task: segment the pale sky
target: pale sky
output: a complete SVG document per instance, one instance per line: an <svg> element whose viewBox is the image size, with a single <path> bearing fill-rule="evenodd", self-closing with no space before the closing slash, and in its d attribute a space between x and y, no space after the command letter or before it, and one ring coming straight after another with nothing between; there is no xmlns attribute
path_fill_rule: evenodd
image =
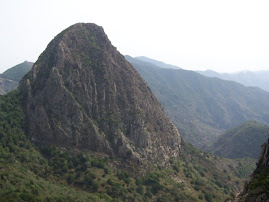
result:
<svg viewBox="0 0 269 202"><path fill-rule="evenodd" d="M34 62L52 39L64 29L78 22L91 22L102 26L114 46L124 55L139 56L145 56L178 66L184 69L199 70L209 69L220 72L232 72L244 70L269 70L269 0L250 0L165 0L161 1L155 0L137 0L133 1L127 0L13 0L0 0L0 23L1 27L0 36L0 73L13 66L26 60Z"/></svg>

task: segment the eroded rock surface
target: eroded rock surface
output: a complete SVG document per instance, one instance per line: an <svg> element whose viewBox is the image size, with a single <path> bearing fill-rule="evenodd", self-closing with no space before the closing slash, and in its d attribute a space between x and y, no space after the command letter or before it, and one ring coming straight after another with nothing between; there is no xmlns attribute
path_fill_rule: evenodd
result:
<svg viewBox="0 0 269 202"><path fill-rule="evenodd" d="M101 27L94 24L84 24L80 23L72 26L62 32L51 41L46 50L42 53L32 69L20 83L20 87L25 94L25 102L28 121L29 125L28 132L32 140L42 144L51 144L62 147L73 148L105 153L113 156L130 158L138 161L149 160L157 164L164 164L168 158L179 156L181 137L174 125L163 111L161 106L147 85L138 73L112 45Z"/></svg>

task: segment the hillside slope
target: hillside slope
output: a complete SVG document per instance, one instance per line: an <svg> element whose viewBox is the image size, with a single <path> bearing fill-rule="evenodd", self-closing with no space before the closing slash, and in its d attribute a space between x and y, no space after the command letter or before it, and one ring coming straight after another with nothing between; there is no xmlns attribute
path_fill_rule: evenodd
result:
<svg viewBox="0 0 269 202"><path fill-rule="evenodd" d="M241 125L229 130L220 136L216 142L208 150L216 155L229 158L241 158L248 157L258 159L261 152L261 145L268 139L269 135L269 126L258 123L254 121L249 121Z"/></svg>
<svg viewBox="0 0 269 202"><path fill-rule="evenodd" d="M25 74L29 72L33 65L33 63L25 61L26 62L24 62L13 67L7 70L2 74L0 74L0 95L3 95L17 88L19 82Z"/></svg>
<svg viewBox="0 0 269 202"><path fill-rule="evenodd" d="M6 78L10 80L12 80L18 82L20 81L25 74L29 72L33 65L33 63L31 62L26 61L24 62L19 64L11 68L10 68L3 73L1 75L2 78Z"/></svg>
<svg viewBox="0 0 269 202"><path fill-rule="evenodd" d="M12 80L7 79L5 78L1 78L0 76L0 95L3 95L17 88L18 84L18 83Z"/></svg>
<svg viewBox="0 0 269 202"><path fill-rule="evenodd" d="M226 130L249 120L256 120L262 123L269 123L269 93L254 87L246 87L237 83L229 81L225 81L215 78L209 78L192 71L168 69L160 68L150 63L145 62L126 56L127 60L135 67L148 84L163 106L165 110L174 122L181 134L189 142L199 148L202 148L214 142L218 136Z"/></svg>

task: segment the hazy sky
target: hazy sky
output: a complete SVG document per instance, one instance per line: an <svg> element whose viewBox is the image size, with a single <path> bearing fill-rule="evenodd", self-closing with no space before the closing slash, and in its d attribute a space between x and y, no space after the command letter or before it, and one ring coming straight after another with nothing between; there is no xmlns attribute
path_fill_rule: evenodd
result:
<svg viewBox="0 0 269 202"><path fill-rule="evenodd" d="M35 62L40 54L54 37L64 29L77 22L92 22L102 26L112 43L123 54L134 56L146 56L187 69L200 70L210 69L221 72L232 72L242 70L269 70L269 1L254 0L250 1L246 0L167 0L163 1L153 0L137 0L133 1L123 0L98 0L94 1L88 0L0 0L0 20L1 24L0 39L0 73L13 66L26 60Z"/></svg>

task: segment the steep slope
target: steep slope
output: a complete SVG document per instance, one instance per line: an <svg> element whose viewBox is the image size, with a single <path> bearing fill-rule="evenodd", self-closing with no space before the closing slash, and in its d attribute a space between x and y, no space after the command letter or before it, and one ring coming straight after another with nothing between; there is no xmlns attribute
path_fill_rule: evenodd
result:
<svg viewBox="0 0 269 202"><path fill-rule="evenodd" d="M0 74L0 95L6 94L7 93L17 88L19 82L25 74L29 72L32 67L33 63L25 61L26 62L24 62L13 67L7 70L2 74Z"/></svg>
<svg viewBox="0 0 269 202"><path fill-rule="evenodd" d="M220 78L220 79L234 81L242 84L246 86L255 86L260 88L268 92L269 92L269 71L246 71L235 73L220 73L209 70L205 71L196 71L199 73L205 76L209 77L213 77Z"/></svg>
<svg viewBox="0 0 269 202"><path fill-rule="evenodd" d="M249 121L241 125L227 131L219 137L217 141L208 149L215 154L223 157L232 158L239 158L250 157L256 159L258 159L261 150L260 146L268 139L269 135L269 126L258 123L254 121Z"/></svg>
<svg viewBox="0 0 269 202"><path fill-rule="evenodd" d="M20 84L20 88L25 94L25 100L26 112L29 125L28 132L32 140L41 144L54 145L62 147L105 153L111 156L122 157L135 160L139 162L147 160L160 165L167 163L168 159L179 155L181 138L177 130L162 109L158 101L138 73L112 45L101 27L94 24L84 24L80 23L72 26L65 30L52 40L46 50L42 53L30 72L24 77Z"/></svg>
<svg viewBox="0 0 269 202"><path fill-rule="evenodd" d="M248 87L229 81L225 81L215 78L208 78L192 71L168 69L160 68L152 64L135 59L130 57L126 57L129 62L134 66L146 81L161 103L177 127L181 134L189 142L199 148L202 148L214 142L218 136L222 134L226 130L242 123L248 120L256 120L262 123L269 123L269 93L254 87Z"/></svg>
<svg viewBox="0 0 269 202"><path fill-rule="evenodd" d="M255 201L260 202L269 200L269 138L264 145L258 162L257 167L253 173L250 180L245 185L244 189L237 196L234 200L236 202L250 202Z"/></svg>

